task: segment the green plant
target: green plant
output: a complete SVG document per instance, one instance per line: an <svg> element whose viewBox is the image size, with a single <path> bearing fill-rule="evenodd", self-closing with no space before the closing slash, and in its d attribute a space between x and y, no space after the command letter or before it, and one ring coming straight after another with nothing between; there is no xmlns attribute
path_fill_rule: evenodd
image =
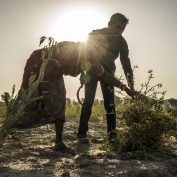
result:
<svg viewBox="0 0 177 177"><path fill-rule="evenodd" d="M7 135L8 134L10 129L17 121L23 117L25 110L25 109L30 103L38 100L43 98L43 96L38 97L34 97L34 94L39 84L43 79L46 66L52 55L54 49L57 44L51 37L48 38L44 36L40 38L40 45L46 40L48 40L48 44L44 47L42 51L42 55L41 59L42 61L42 65L41 65L38 77L37 76L36 74L32 75L31 76L29 80L29 86L28 90L21 89L19 94L18 99L20 98L20 100L17 100L15 97L13 100L13 96L15 88L16 87L13 87L12 92L13 94L10 96L6 91L3 96L2 94L2 100L3 98L6 105L7 110L6 117L0 130L0 146L1 148L3 144Z"/></svg>
<svg viewBox="0 0 177 177"><path fill-rule="evenodd" d="M5 117L6 113L6 107L4 103L5 102L0 102L0 118L3 119ZM0 121L2 121L1 119Z"/></svg>
<svg viewBox="0 0 177 177"><path fill-rule="evenodd" d="M80 113L80 104L74 100L72 102L71 100L67 98L66 105L66 113L65 111L66 117L73 118L77 118Z"/></svg>
<svg viewBox="0 0 177 177"><path fill-rule="evenodd" d="M159 150L164 144L165 140L172 136L176 136L177 128L177 124L176 119L165 112L162 108L164 101L164 97L166 92L158 90L162 87L162 83L151 87L150 84L151 79L153 79L153 71L149 70L149 74L148 81L141 85L142 87L140 91L140 95L133 99L125 99L124 102L117 107L117 111L120 119L121 119L121 126L119 130L119 134L118 138L115 144L110 147L119 151L122 150L145 152L149 150Z"/></svg>

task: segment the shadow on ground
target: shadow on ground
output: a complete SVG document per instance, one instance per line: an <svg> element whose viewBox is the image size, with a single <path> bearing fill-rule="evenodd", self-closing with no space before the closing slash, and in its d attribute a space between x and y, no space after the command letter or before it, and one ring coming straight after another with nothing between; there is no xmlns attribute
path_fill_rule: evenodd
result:
<svg viewBox="0 0 177 177"><path fill-rule="evenodd" d="M102 145L106 142L106 129L104 121L98 124L94 123L90 123L90 132L89 130L90 144L79 144L76 140L76 132L78 124L74 121L68 121L65 126L64 139L67 145L71 147L75 150L75 154L72 154L57 152L53 150L54 140L54 128L51 124L49 127L45 126L33 129L19 130L14 130L10 136L7 139L4 145L0 150L0 177L66 177L102 177L106 176L129 177L177 177L177 156L175 155L177 148L177 143L175 142L173 147L174 149L174 154L163 153L161 152L152 152L146 155L146 159L142 160L136 158L138 157L132 153L127 152L121 153L111 152L107 152L101 149Z"/></svg>

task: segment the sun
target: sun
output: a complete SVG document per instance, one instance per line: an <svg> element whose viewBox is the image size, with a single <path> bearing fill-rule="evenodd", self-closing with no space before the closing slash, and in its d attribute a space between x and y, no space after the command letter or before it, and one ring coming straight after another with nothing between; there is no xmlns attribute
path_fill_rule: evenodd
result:
<svg viewBox="0 0 177 177"><path fill-rule="evenodd" d="M53 38L58 41L78 41L83 42L87 41L88 33L95 29L104 27L108 24L105 23L107 22L106 15L102 12L97 9L81 6L81 7L65 9L59 15L56 20L52 26L50 33Z"/></svg>

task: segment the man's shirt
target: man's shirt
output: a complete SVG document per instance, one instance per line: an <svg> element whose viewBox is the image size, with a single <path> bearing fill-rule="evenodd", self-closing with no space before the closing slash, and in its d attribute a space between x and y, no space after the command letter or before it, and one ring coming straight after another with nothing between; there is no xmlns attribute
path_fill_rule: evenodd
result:
<svg viewBox="0 0 177 177"><path fill-rule="evenodd" d="M108 72L113 73L115 72L116 68L115 64L115 60L120 56L120 60L126 77L128 80L129 81L133 79L133 72L131 67L131 63L130 63L128 46L126 41L122 35L118 35L112 34L109 28L103 28L101 29L94 30L89 34L89 38L88 43L91 47L90 51L90 55L92 58L92 60L98 60ZM128 74L130 78L127 78Z"/></svg>

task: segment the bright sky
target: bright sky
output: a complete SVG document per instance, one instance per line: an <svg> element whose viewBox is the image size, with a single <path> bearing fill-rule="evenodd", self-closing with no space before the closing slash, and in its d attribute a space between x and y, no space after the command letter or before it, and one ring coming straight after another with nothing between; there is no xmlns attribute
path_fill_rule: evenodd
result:
<svg viewBox="0 0 177 177"><path fill-rule="evenodd" d="M38 48L39 38L44 35L53 37L56 41L69 40L74 41L86 39L88 33L94 29L105 27L111 15L117 12L122 13L129 18L129 22L123 34L129 45L130 57L133 66L138 65L139 69L135 70L135 88L139 89L141 84L147 80L147 71L150 69L154 70L155 80L154 78L154 83L162 83L163 87L163 90L167 90L166 98L177 98L177 83L176 79L177 73L177 25L176 21L177 17L177 0L129 0L111 0L107 1L99 0L49 0L32 0L28 1L20 0L0 0L0 95L5 91L10 92L13 84L15 84L18 91L20 86L25 63L32 51ZM79 86L79 79L67 76L65 80L67 92L67 96L71 98L76 98L76 92ZM116 62L117 66L116 75L119 77L124 74L120 63L118 58ZM97 98L102 98L99 88L97 94Z"/></svg>

